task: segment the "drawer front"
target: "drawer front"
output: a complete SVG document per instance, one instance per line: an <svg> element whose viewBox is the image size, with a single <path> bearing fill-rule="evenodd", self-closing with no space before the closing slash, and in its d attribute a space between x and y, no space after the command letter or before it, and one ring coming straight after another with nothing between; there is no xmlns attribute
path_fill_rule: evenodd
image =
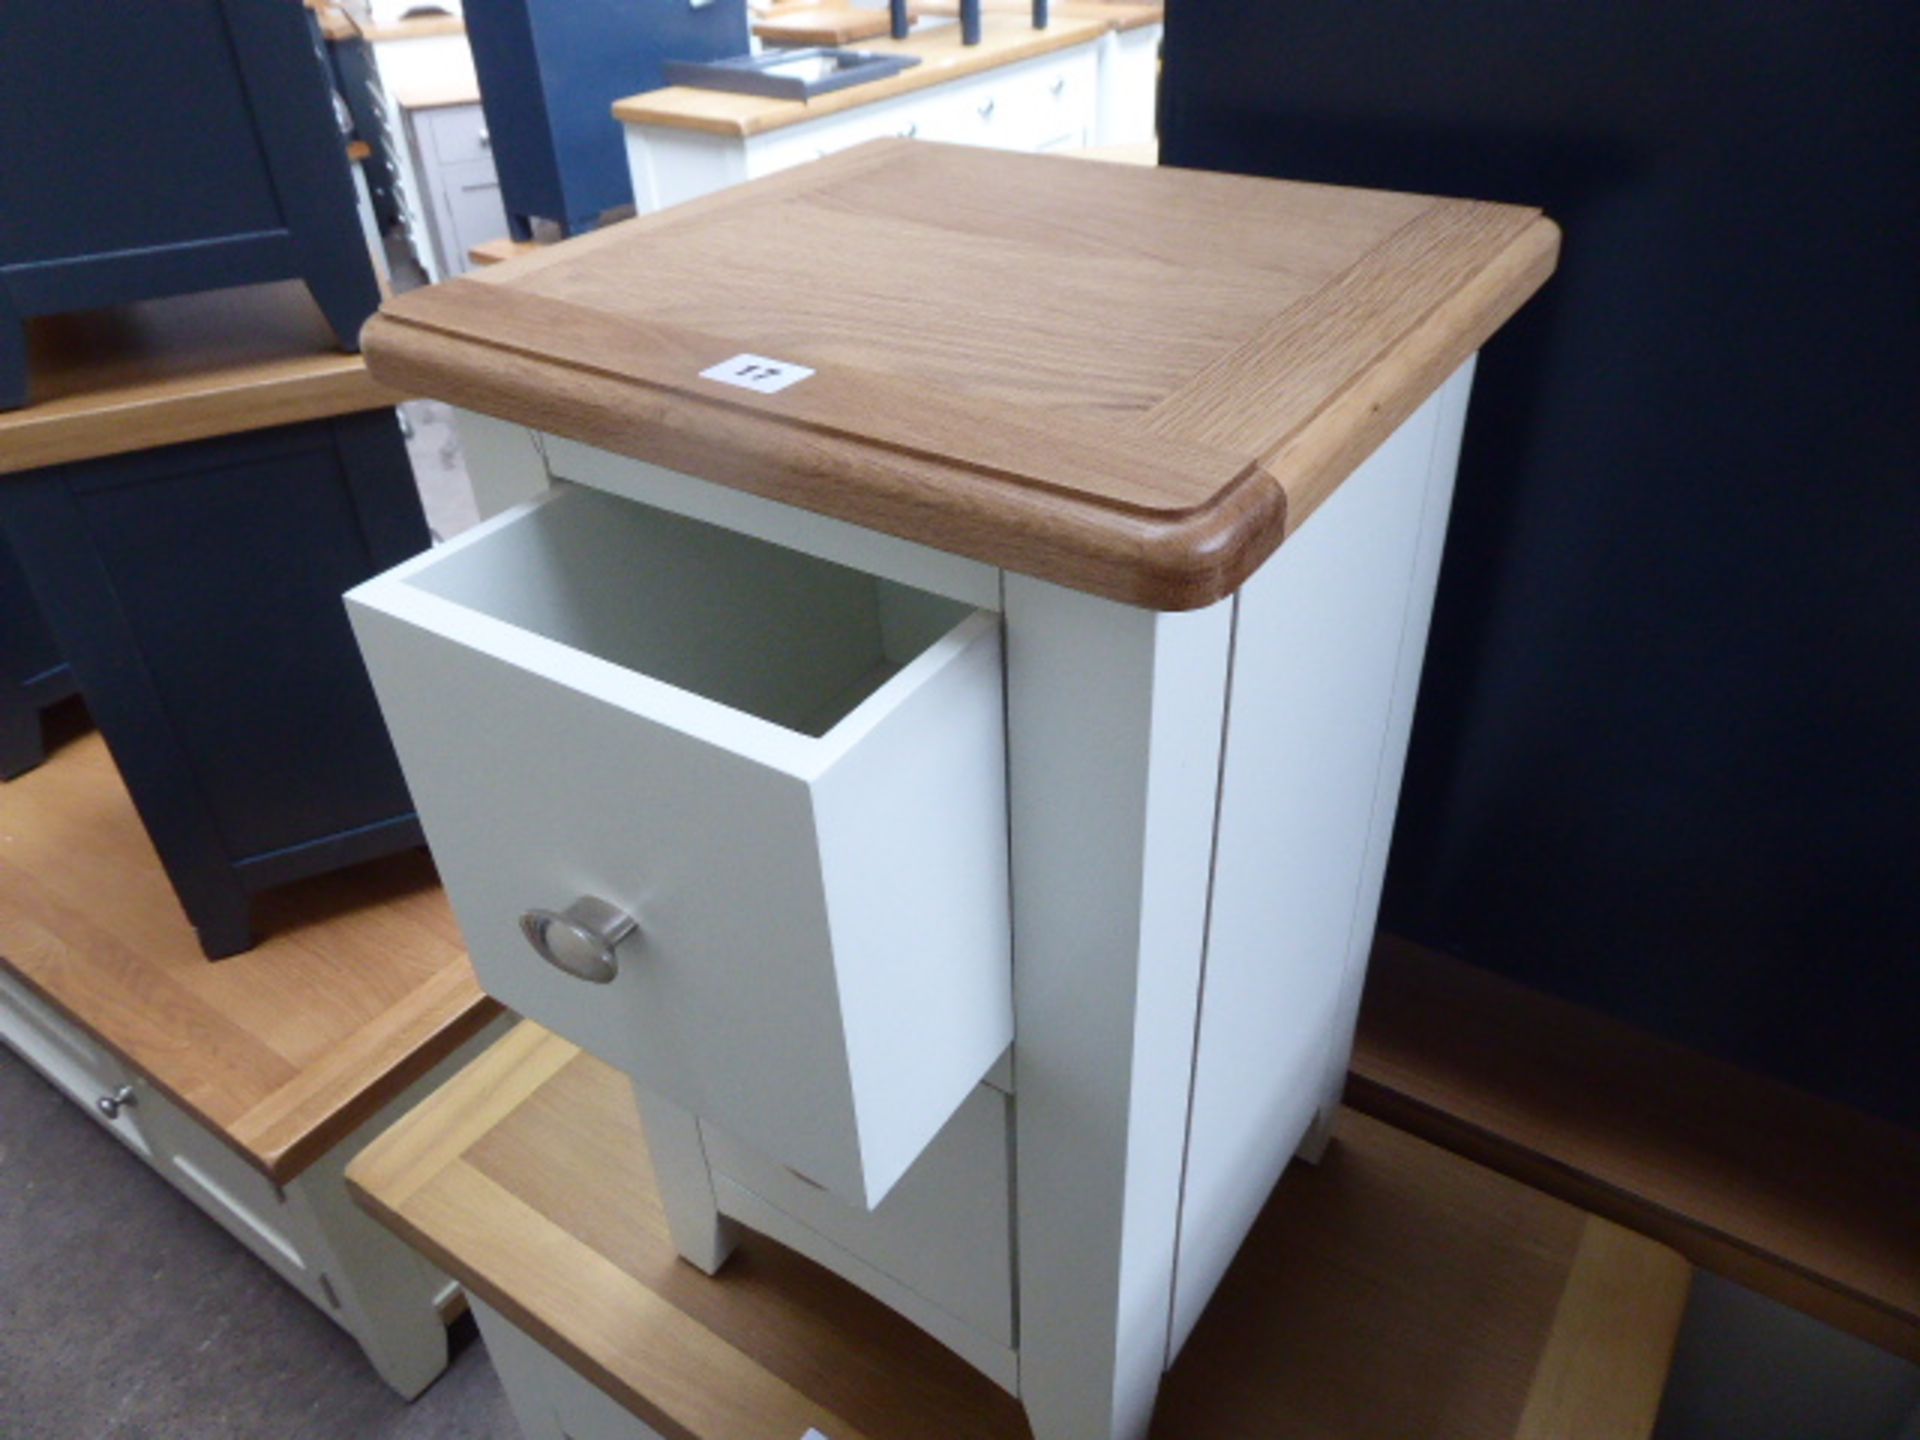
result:
<svg viewBox="0 0 1920 1440"><path fill-rule="evenodd" d="M197 1121L156 1093L142 1099L143 1116L153 1143L152 1162L168 1180L256 1256L337 1321L338 1308L325 1291L318 1268L299 1236L300 1228L284 1197L266 1177L242 1160Z"/></svg>
<svg viewBox="0 0 1920 1440"><path fill-rule="evenodd" d="M435 162L442 166L477 161L493 164L491 145L483 110L477 105L447 107L421 113L416 122L425 133Z"/></svg>
<svg viewBox="0 0 1920 1440"><path fill-rule="evenodd" d="M145 1091L118 1059L56 1013L11 976L0 971L0 1038L92 1116L138 1153L148 1157L152 1149L144 1128L140 1103ZM102 1109L101 1100L113 1102Z"/></svg>
<svg viewBox="0 0 1920 1440"><path fill-rule="evenodd" d="M1016 151L1034 151L1084 145L1095 111L1097 68L1094 50L1087 48L1060 56L1050 56L1001 70L955 92L944 105L931 138Z"/></svg>
<svg viewBox="0 0 1920 1440"><path fill-rule="evenodd" d="M975 1330L1005 1346L1014 1343L1008 1096L984 1084L967 1101L884 1201L871 1211L854 1208L708 1125L701 1133L713 1171L750 1191L808 1229L889 1276Z"/></svg>
<svg viewBox="0 0 1920 1440"><path fill-rule="evenodd" d="M875 1205L967 1097L1012 1039L998 618L767 543L564 483L349 595L361 644L480 979L492 994L856 1205ZM542 962L522 931L525 910L560 910L589 895L633 916L639 928L614 949L612 979L594 984Z"/></svg>
<svg viewBox="0 0 1920 1440"><path fill-rule="evenodd" d="M747 142L748 178L756 178L834 154L868 141L885 138L936 138L942 124L933 117L943 113L937 91L933 96L914 95L853 110L834 117L784 129L763 137L751 137Z"/></svg>

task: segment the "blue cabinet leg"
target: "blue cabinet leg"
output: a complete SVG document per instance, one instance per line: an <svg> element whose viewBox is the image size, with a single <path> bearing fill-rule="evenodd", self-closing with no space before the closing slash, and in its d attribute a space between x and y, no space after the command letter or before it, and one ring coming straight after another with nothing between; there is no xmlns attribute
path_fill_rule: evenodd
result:
<svg viewBox="0 0 1920 1440"><path fill-rule="evenodd" d="M0 697L0 780L10 780L38 766L45 758L44 732L39 707Z"/></svg>
<svg viewBox="0 0 1920 1440"><path fill-rule="evenodd" d="M0 410L17 409L27 405L29 389L24 321L13 305L7 293L4 280L0 280Z"/></svg>

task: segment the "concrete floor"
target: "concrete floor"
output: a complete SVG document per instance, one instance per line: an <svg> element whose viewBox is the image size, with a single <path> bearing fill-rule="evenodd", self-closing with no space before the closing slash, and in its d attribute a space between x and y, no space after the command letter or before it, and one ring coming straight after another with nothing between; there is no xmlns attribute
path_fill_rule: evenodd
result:
<svg viewBox="0 0 1920 1440"><path fill-rule="evenodd" d="M377 1378L352 1340L10 1051L0 1046L0 1435L7 1440L466 1440L518 1440L519 1433L469 1318L455 1327L456 1353L448 1372L415 1403L404 1403Z"/></svg>

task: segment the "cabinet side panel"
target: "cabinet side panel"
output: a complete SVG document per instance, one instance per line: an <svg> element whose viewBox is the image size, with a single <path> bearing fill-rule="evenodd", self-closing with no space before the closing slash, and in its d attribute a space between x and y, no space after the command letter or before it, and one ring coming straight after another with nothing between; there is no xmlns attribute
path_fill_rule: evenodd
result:
<svg viewBox="0 0 1920 1440"><path fill-rule="evenodd" d="M1233 601L1186 614L1156 615L1009 574L1006 594L1016 1009L1016 1192L1021 1396L1037 1435L1145 1436L1163 1366L1216 795Z"/></svg>
<svg viewBox="0 0 1920 1440"><path fill-rule="evenodd" d="M1430 399L1242 589L1236 635L1215 872L1183 1190L1170 1355L1178 1350L1321 1105L1328 1040L1337 1023L1389 727L1439 409Z"/></svg>

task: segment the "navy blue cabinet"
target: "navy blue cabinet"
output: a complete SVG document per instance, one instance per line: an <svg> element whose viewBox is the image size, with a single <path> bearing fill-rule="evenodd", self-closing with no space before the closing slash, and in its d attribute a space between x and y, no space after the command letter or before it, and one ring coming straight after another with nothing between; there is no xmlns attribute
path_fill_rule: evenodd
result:
<svg viewBox="0 0 1920 1440"><path fill-rule="evenodd" d="M694 8L684 0L466 0L463 10L512 236L529 240L533 217L558 222L569 234L592 227L605 211L633 204L622 131L610 112L615 99L664 85L663 64L667 59L702 60L747 52L749 41L746 7L734 0Z"/></svg>
<svg viewBox="0 0 1920 1440"><path fill-rule="evenodd" d="M261 889L421 842L419 827L347 623L341 592L429 545L429 538L395 415L381 409L0 477L0 522L60 652L65 655L207 954L216 958L251 946L250 895Z"/></svg>
<svg viewBox="0 0 1920 1440"><path fill-rule="evenodd" d="M38 765L45 756L41 711L72 694L75 688L71 670L55 645L3 536L0 536L0 780L10 779Z"/></svg>
<svg viewBox="0 0 1920 1440"><path fill-rule="evenodd" d="M377 286L356 217L351 179L312 20L298 0L8 0L0 6L0 348L0 409L26 404L28 389L22 322L29 317L287 277L304 278L343 348L356 349L359 329L378 302Z"/></svg>

